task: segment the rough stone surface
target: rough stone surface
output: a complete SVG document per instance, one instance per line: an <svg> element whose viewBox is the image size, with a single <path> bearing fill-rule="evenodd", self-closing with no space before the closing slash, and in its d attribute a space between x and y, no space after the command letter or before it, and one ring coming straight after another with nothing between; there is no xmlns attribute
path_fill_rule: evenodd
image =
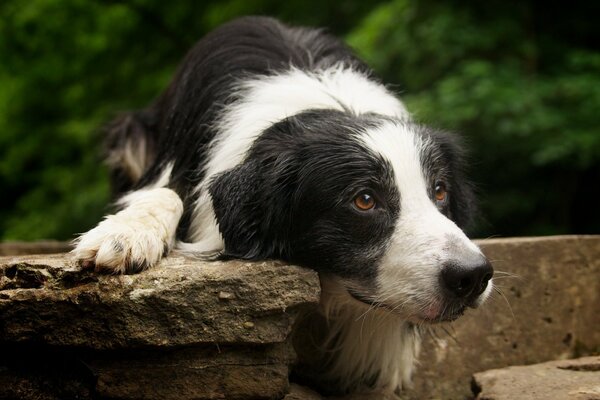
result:
<svg viewBox="0 0 600 400"><path fill-rule="evenodd" d="M414 377L414 388L403 394L405 398L418 400L431 399L463 399L471 397L470 384L474 372L514 365L532 364L551 360L570 358L600 353L600 236L556 236L554 237L493 239L477 242L495 266L495 281L502 294L495 293L482 308L470 311L454 323L434 328L433 333L425 337L420 363Z"/></svg>
<svg viewBox="0 0 600 400"><path fill-rule="evenodd" d="M79 270L67 254L0 257L0 399L250 399L281 399L288 391L289 367L296 357L288 340L296 315L305 307L314 307L318 301L320 289L317 273L278 262L198 262L174 255L166 259L157 267L136 275L118 276L99 275Z"/></svg>
<svg viewBox="0 0 600 400"><path fill-rule="evenodd" d="M573 360L564 360L526 366L516 366L500 369L496 369L474 374L474 387L478 400L511 400L515 399L528 400L600 400L600 357L586 357Z"/></svg>
<svg viewBox="0 0 600 400"><path fill-rule="evenodd" d="M154 268L137 275L108 276L79 271L64 255L0 257L0 399L37 399L94 398L191 399L254 398L300 400L320 400L325 398L312 390L296 385L288 386L288 370L293 361L288 339L295 315L306 307L314 307L319 295L318 277L314 272L276 262L199 262L173 255ZM478 371L596 354L600 353L600 236L566 236L541 238L494 239L479 242L497 270L495 280L504 295L495 294L487 304L449 325L437 326L425 337L420 364L415 373L414 388L400 395L405 399L472 399L471 376ZM396 396L379 394L356 394L343 400L392 399Z"/></svg>
<svg viewBox="0 0 600 400"><path fill-rule="evenodd" d="M96 392L99 397L126 399L222 399L281 399L288 390L288 365L295 359L287 345L279 344L275 345L252 347L217 347L176 350L157 354L147 352L131 356L126 354L115 358L91 359L86 362L97 376Z"/></svg>
<svg viewBox="0 0 600 400"><path fill-rule="evenodd" d="M285 343L265 345L229 346L216 345L173 349L168 350L151 348L147 349L108 351L87 351L69 348L50 348L28 344L6 347L1 350L0 367L0 399L68 399L72 398L87 399L224 399L281 399L288 390L288 367L295 358L290 346Z"/></svg>
<svg viewBox="0 0 600 400"><path fill-rule="evenodd" d="M13 342L38 341L57 346L77 346L96 349L129 348L144 346L170 347L184 345L215 343L272 343L285 341L291 330L296 308L318 302L319 282L316 273L302 268L271 262L252 263L239 261L219 262L199 262L175 256L165 259L160 266L136 275L103 276L79 270L71 260L62 255L0 258L0 340ZM231 293L224 299L221 292Z"/></svg>

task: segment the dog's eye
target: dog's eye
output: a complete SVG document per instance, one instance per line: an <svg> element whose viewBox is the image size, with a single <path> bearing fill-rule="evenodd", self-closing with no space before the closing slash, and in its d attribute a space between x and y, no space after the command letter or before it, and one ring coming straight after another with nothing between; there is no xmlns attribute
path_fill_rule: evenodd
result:
<svg viewBox="0 0 600 400"><path fill-rule="evenodd" d="M373 196L368 193L361 193L361 194L357 196L354 200L354 204L358 209L362 211L366 211L370 210L374 208L376 204L376 202Z"/></svg>
<svg viewBox="0 0 600 400"><path fill-rule="evenodd" d="M442 206L445 202L447 198L447 193L446 186L444 182L438 181L435 185L434 192L434 196L437 204Z"/></svg>

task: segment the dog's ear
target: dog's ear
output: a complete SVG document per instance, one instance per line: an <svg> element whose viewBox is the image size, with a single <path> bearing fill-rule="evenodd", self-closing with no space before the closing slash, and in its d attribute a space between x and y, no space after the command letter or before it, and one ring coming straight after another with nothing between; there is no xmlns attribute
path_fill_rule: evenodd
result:
<svg viewBox="0 0 600 400"><path fill-rule="evenodd" d="M450 207L452 218L459 227L467 232L472 229L478 214L478 210L477 201L472 183L467 180L462 172L453 185L453 195L450 199Z"/></svg>
<svg viewBox="0 0 600 400"><path fill-rule="evenodd" d="M467 154L463 140L458 136L450 134L445 134L440 144L448 160L450 168L452 183L452 193L449 206L451 219L462 229L466 231L472 228L476 218L477 212L477 203L473 185L469 180L466 173L467 165L466 160Z"/></svg>
<svg viewBox="0 0 600 400"><path fill-rule="evenodd" d="M288 251L288 244L291 221L290 202L294 192L294 172L291 160L286 154L281 153L269 160L249 160L219 175L212 180L209 189L219 228L225 243L223 256L246 259L285 258Z"/></svg>
<svg viewBox="0 0 600 400"><path fill-rule="evenodd" d="M450 181L451 192L449 204L449 217L462 229L467 231L471 228L476 219L477 209L476 199L473 186L468 180L466 172L466 165L467 153L465 148L464 140L459 136L451 132L434 130L429 130L429 138L435 143L435 147L440 150L439 156L445 166L446 166Z"/></svg>

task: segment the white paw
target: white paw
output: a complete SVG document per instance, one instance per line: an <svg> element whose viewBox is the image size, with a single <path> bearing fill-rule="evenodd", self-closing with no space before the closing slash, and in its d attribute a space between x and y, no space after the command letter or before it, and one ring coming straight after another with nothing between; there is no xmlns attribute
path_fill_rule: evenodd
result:
<svg viewBox="0 0 600 400"><path fill-rule="evenodd" d="M129 273L138 272L156 264L168 252L169 244L165 242L152 231L145 231L143 227L127 225L111 219L112 215L102 222L95 228L80 237L76 247L73 251L74 256L78 259L82 267L87 268L94 267L96 271L100 271L112 273Z"/></svg>
<svg viewBox="0 0 600 400"><path fill-rule="evenodd" d="M115 215L110 215L96 227L79 237L75 242L76 246L72 253L83 268L93 268L97 271L112 273L133 273L141 271L158 263L168 252L174 242L175 232L183 209L181 201L175 193L168 189L160 189L136 192L124 198L124 203L129 205Z"/></svg>

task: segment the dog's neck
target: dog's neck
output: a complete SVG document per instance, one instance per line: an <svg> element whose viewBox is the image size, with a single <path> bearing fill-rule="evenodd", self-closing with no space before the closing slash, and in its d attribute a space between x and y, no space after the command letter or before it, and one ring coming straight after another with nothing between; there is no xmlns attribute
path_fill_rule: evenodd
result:
<svg viewBox="0 0 600 400"><path fill-rule="evenodd" d="M304 320L310 327L308 337L303 339L304 343L299 351L300 361L305 363L304 367L314 368L311 379L334 383L336 387L344 391L367 389L356 386L358 382L368 382L372 390L397 391L409 385L414 365L420 349L420 337L417 327L385 310L363 306L353 299L341 285L329 277L321 276L322 295L319 309L320 321L313 315ZM307 347L312 347L313 354L307 363L302 351Z"/></svg>

